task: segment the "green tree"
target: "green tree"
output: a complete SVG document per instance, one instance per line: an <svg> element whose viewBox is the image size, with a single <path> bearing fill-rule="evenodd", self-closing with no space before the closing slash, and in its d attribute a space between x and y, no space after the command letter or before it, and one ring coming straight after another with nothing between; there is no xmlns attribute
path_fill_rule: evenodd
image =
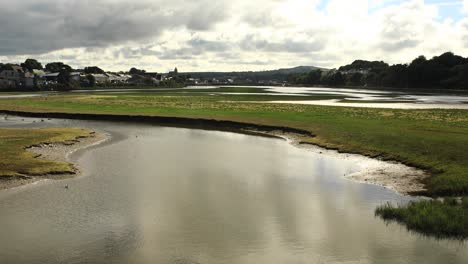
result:
<svg viewBox="0 0 468 264"><path fill-rule="evenodd" d="M85 67L84 69L84 73L89 74L103 74L106 72L100 68L96 66L92 66L90 67Z"/></svg>
<svg viewBox="0 0 468 264"><path fill-rule="evenodd" d="M147 72L145 70L141 70L133 67L133 69L132 67L129 71L130 74L135 75L143 75Z"/></svg>
<svg viewBox="0 0 468 264"><path fill-rule="evenodd" d="M95 77L93 75L89 74L87 76L86 74L86 78L88 82L88 86L90 87L94 87L96 83Z"/></svg>
<svg viewBox="0 0 468 264"><path fill-rule="evenodd" d="M70 73L71 72L66 69L62 69L59 74L57 78L57 82L64 85L69 85L71 78Z"/></svg>
<svg viewBox="0 0 468 264"><path fill-rule="evenodd" d="M320 84L321 77L322 75L322 71L320 70L314 70L310 72L309 72L306 77L306 84L315 85Z"/></svg>
<svg viewBox="0 0 468 264"><path fill-rule="evenodd" d="M322 77L321 83L328 86L336 87L341 86L345 84L345 79L342 73L338 71L332 71Z"/></svg>
<svg viewBox="0 0 468 264"><path fill-rule="evenodd" d="M34 69L41 70L43 69L43 67L41 63L34 59L26 59L24 63L21 64L21 67L28 70L32 72Z"/></svg>
<svg viewBox="0 0 468 264"><path fill-rule="evenodd" d="M339 68L339 71L360 70L367 70L379 72L385 69L390 66L388 64L382 61L373 61L359 60L355 60L353 63L343 66Z"/></svg>
<svg viewBox="0 0 468 264"><path fill-rule="evenodd" d="M61 62L54 62L52 63L48 63L45 67L46 70L50 72L56 73L57 72L62 72L60 71L65 70L69 72L73 71L72 70L72 67Z"/></svg>
<svg viewBox="0 0 468 264"><path fill-rule="evenodd" d="M398 65L393 65L391 66L379 76L381 80L380 81L380 85L385 87L389 87L404 88L408 87L408 69L407 65L401 64L396 64Z"/></svg>
<svg viewBox="0 0 468 264"><path fill-rule="evenodd" d="M348 74L346 77L346 84L349 86L363 86L364 84L364 76L362 73L356 72L357 73Z"/></svg>
<svg viewBox="0 0 468 264"><path fill-rule="evenodd" d="M450 68L467 63L468 63L468 58L466 59L460 56L455 55L451 52L447 52L435 57L431 60L438 64L442 65L448 68Z"/></svg>

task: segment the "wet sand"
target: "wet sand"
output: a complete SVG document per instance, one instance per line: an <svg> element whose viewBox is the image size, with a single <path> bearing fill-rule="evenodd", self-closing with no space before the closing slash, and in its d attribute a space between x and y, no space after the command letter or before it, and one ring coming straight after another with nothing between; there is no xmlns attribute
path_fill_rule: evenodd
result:
<svg viewBox="0 0 468 264"><path fill-rule="evenodd" d="M289 133L288 134L277 132L272 132L277 136L286 139L289 143L301 148L305 148L312 152L334 156L337 156L348 160L350 159L355 161L361 168L358 172L343 176L347 179L363 183L378 185L404 195L418 195L427 191L427 190L423 181L430 177L429 172L394 161L384 161L377 158L373 158L358 154L342 153L335 150L326 149L322 147L311 144L301 144L300 139L293 134Z"/></svg>

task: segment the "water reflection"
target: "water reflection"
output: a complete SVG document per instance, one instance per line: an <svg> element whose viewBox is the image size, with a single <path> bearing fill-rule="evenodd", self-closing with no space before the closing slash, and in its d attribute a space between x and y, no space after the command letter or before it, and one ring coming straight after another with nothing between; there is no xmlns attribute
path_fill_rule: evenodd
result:
<svg viewBox="0 0 468 264"><path fill-rule="evenodd" d="M88 127L107 131L114 135L113 141L89 151L76 153L74 157L85 170L85 176L65 181L70 185L69 191L62 188L64 182L47 182L35 187L0 192L0 263L258 263L339 263L344 262L375 263L466 263L468 256L468 245L447 241L437 241L410 233L396 223L388 226L372 215L375 206L386 201L404 202L410 199L376 186L360 184L343 179L343 175L360 169L355 160L339 156L328 156L293 147L283 141L226 133L184 129L154 127L145 125L53 120L38 124L28 120L16 126L58 125Z"/></svg>

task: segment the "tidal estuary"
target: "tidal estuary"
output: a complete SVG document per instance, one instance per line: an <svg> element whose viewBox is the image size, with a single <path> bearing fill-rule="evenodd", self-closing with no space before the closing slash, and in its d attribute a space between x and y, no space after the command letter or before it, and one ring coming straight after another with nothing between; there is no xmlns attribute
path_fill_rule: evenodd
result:
<svg viewBox="0 0 468 264"><path fill-rule="evenodd" d="M60 126L89 128L108 133L112 138L100 145L73 153L71 158L84 172L76 178L59 181L46 180L22 187L0 191L0 263L249 263L468 263L468 245L462 242L432 239L407 231L404 227L394 223L388 224L374 216L374 209L385 202L404 203L414 199L375 185L354 182L344 177L363 169L360 160L344 154L333 155L296 147L282 140L222 132L163 127L131 123L60 120L47 120L41 123L39 119L12 117L1 122L0 127L37 127Z"/></svg>

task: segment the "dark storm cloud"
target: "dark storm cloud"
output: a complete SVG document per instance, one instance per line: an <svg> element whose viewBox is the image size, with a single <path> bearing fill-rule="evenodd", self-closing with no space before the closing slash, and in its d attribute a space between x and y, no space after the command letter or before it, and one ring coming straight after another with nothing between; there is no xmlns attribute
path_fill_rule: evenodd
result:
<svg viewBox="0 0 468 264"><path fill-rule="evenodd" d="M214 4L207 0L196 1L182 0L165 1L159 0L145 1L119 0L114 1L106 0L72 0L68 1L56 0L25 0L23 1L11 1L0 9L0 55L39 54L64 48L87 47L104 47L115 44L157 37L163 30L181 27L200 31L209 29L227 17L228 8L223 1L218 1Z"/></svg>

